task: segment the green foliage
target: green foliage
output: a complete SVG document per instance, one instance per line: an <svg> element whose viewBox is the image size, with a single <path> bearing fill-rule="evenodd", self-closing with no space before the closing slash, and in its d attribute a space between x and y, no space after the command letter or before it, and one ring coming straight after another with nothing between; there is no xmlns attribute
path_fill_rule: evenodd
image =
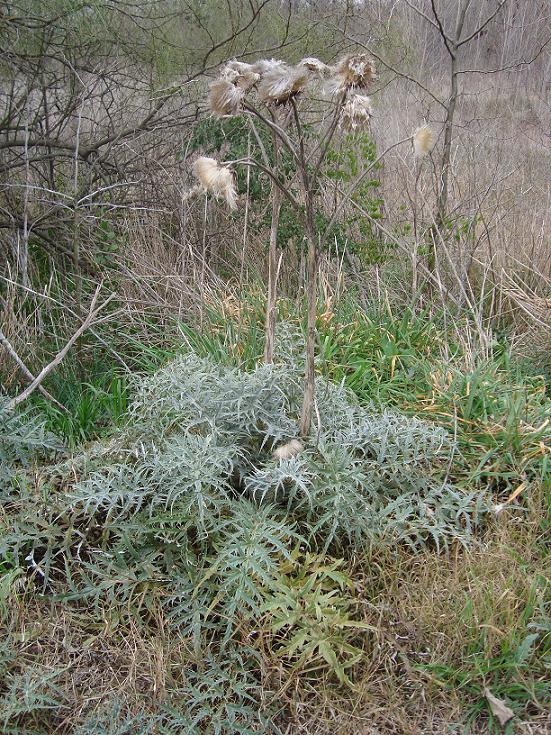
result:
<svg viewBox="0 0 551 735"><path fill-rule="evenodd" d="M112 373L96 376L90 376L90 382L84 385L75 378L73 383L69 378L63 381L59 375L53 381L56 385L55 393L68 411L64 411L40 396L33 398L33 402L45 417L49 429L65 440L70 447L74 447L83 442L97 436L114 423L118 423L126 411L128 398L128 380L125 375L110 371Z"/></svg>
<svg viewBox="0 0 551 735"><path fill-rule="evenodd" d="M344 388L319 380L319 435L297 458L279 461L271 455L273 447L294 437L300 408L300 344L292 330L284 329L278 351L286 360L277 366L260 366L250 373L183 353L152 375L138 379L124 429L48 471L47 503L30 505L24 489L10 501L0 552L13 566L27 568L44 591L66 601L82 601L134 625L146 625L160 605L175 633L186 637L199 657L213 641L225 648L245 630L262 622L278 636L273 645L293 663L328 670L344 683L349 681L347 672L360 654L348 634L363 627L350 617L350 599L338 596L349 586L340 562L323 563L325 552L336 551L345 556L373 544L409 544L415 551L455 540L466 543L481 511L476 499L448 487L438 467L447 458L450 443L444 432L400 415L361 408ZM320 549L323 556L299 560L290 553L296 543ZM298 605L305 605L303 619L295 620ZM200 710L203 716L216 720L211 710ZM195 691L200 697L203 678Z"/></svg>
<svg viewBox="0 0 551 735"><path fill-rule="evenodd" d="M321 337L321 355L329 375L335 380L343 380L366 406L375 400L438 423L456 436L461 453L456 456L454 470L466 475L467 482L476 482L498 491L512 491L522 481L542 481L548 473L550 427L547 421L549 402L543 377L522 374L501 345L496 344L494 355L488 360L479 360L474 367L465 370L463 348L444 333L435 317L406 309L400 318L385 310L376 315L360 315L344 327L328 325ZM441 357L446 349L449 356L446 364Z"/></svg>
<svg viewBox="0 0 551 735"><path fill-rule="evenodd" d="M278 248L283 249L287 247L291 242L295 242L297 249L306 248L303 242L304 234L304 228L300 218L287 200L283 199L281 206L277 234L277 242ZM269 226L271 219L271 211L266 211L264 221L264 226ZM315 225L320 226L320 222L318 220Z"/></svg>
<svg viewBox="0 0 551 735"><path fill-rule="evenodd" d="M188 349L201 356L208 357L218 364L229 365L250 371L256 366L262 357L264 349L264 330L262 322L265 310L264 298L252 293L241 306L243 319L236 321L227 319L224 314L219 313L212 309L206 309L206 320L209 328L201 331L186 324L181 324L180 329Z"/></svg>
<svg viewBox="0 0 551 735"><path fill-rule="evenodd" d="M378 235L369 218L376 220L381 218L385 199L376 193L381 184L375 173L382 168L382 163L376 162L377 156L376 147L369 134L363 132L344 135L339 149L332 148L328 151L326 161L326 175L346 190L365 168L372 166L373 176L366 176L355 189L351 197L351 206L349 210L337 224L332 233L331 242L337 256L341 255L346 248L349 252L358 255L366 265L385 262L391 254L392 244L384 243ZM318 228L322 230L327 223L325 216L318 212ZM361 211L354 207L355 204L361 207ZM364 215L366 211L370 218Z"/></svg>
<svg viewBox="0 0 551 735"><path fill-rule="evenodd" d="M5 692L0 698L0 720L3 724L2 733L14 733L22 731L12 725L25 717L29 717L36 722L46 711L57 711L63 704L64 694L55 682L60 672L33 668L20 674L8 675L5 685Z"/></svg>
<svg viewBox="0 0 551 735"><path fill-rule="evenodd" d="M75 735L152 735L158 732L158 718L142 710L137 713L129 713L120 700L115 700L103 705L99 710L92 713L74 728Z"/></svg>
<svg viewBox="0 0 551 735"><path fill-rule="evenodd" d="M223 615L228 621L228 633L231 629L231 622L250 612L256 617L260 611L260 604L265 593L274 588L274 580L277 575L278 561L283 558L290 558L288 550L290 543L299 538L275 509L269 506L259 508L246 500L240 500L232 510L232 517L222 525L219 540L216 544L216 555L208 575L216 574L221 587L224 591L223 608Z"/></svg>
<svg viewBox="0 0 551 735"><path fill-rule="evenodd" d="M243 646L239 650L234 647L217 654L209 651L199 667L187 671L187 684L185 694L191 729L185 731L199 735L253 735L257 733L274 733L274 727L259 710L258 703L260 697L259 686L254 676L254 669L259 665L258 654L250 648Z"/></svg>
<svg viewBox="0 0 551 735"><path fill-rule="evenodd" d="M472 484L466 492L450 478L467 479L452 433L465 446L464 428L491 421L511 407L482 368L470 394L463 385L459 431L445 421L442 428L397 411L398 405L420 414L419 395L435 384L433 366L439 347L439 331L427 319L406 313L401 319L356 319L340 327L322 326L319 366L340 380L317 379L318 408L312 439L296 457L275 459L272 449L295 437L300 407L303 339L299 329L280 322L276 365L252 367L261 348L260 330L229 324L211 314L211 334L184 330L189 344L213 360L190 352L178 355L153 374L136 377L128 386L129 401L120 423L103 439L76 451L70 459L42 470L39 495L22 480L25 466L40 456L41 435L29 442L30 454L14 459L21 481L11 485L3 507L0 550L5 621L15 588L30 580L39 592L114 628L130 626L144 636L157 635L160 618L164 635L188 651L180 680L172 682L166 699L140 711L120 698L80 719L82 733L186 732L276 732L263 660L268 655L286 676L355 688L374 635L359 599L355 562L384 547L416 554L469 542L488 505ZM501 650L486 650L474 638L464 668L449 660L432 662L431 675L463 695L473 717L486 712L480 680L521 712L544 693L528 680L528 665L545 657L549 640L546 607L535 599ZM8 659L9 687L3 690L6 732L28 727L44 733L52 723L49 700L63 703L64 691L54 676L50 684ZM521 407L505 441L522 432L522 442L514 452L527 450ZM466 609L465 628L478 630L479 613ZM20 698L28 677L37 698ZM239 343L242 334L245 344L231 353L225 348ZM528 390L530 411L538 404ZM13 709L18 696L27 709Z"/></svg>
<svg viewBox="0 0 551 735"><path fill-rule="evenodd" d="M10 563L4 562L0 567L0 624L8 619L10 606L15 602L16 596L16 588L22 580L24 573L22 569L18 567L10 568Z"/></svg>
<svg viewBox="0 0 551 735"><path fill-rule="evenodd" d="M144 344L126 333L119 336L124 341L125 359L128 365L128 370L103 355L97 358L94 351L79 364L79 357L71 353L62 364L44 384L67 410L63 411L36 391L29 400L44 418L46 429L63 440L69 448L73 449L83 443L107 433L124 421L134 383L130 368L137 374L151 373L176 352L178 346L157 347ZM150 330L154 333L154 324Z"/></svg>
<svg viewBox="0 0 551 735"><path fill-rule="evenodd" d="M187 146L188 153L200 150L206 155L219 156L222 147L224 160L254 159L255 155L260 156L256 139L244 117L235 117L228 119L207 118L194 125L192 136ZM271 184L268 176L255 167L236 166L238 192L242 194L248 192L251 202L263 203L270 196ZM260 126L257 132L271 166L274 167L274 152L272 138L266 126ZM295 165L288 151L284 148L280 153L280 174L285 180L295 171Z"/></svg>
<svg viewBox="0 0 551 735"><path fill-rule="evenodd" d="M9 494L11 489L15 489L18 483L26 481L22 469L28 469L35 460L51 455L62 448L60 443L46 431L44 420L31 411L23 412L18 412L9 408L7 400L0 395L0 497Z"/></svg>
<svg viewBox="0 0 551 735"><path fill-rule="evenodd" d="M359 620L350 618L350 611L354 603L354 582L343 569L343 560L328 560L323 556L301 553L297 548L290 558L281 564L281 573L275 583L275 594L268 594L263 609L268 614L269 629L273 637L271 644L277 656L282 657L296 670L306 667L309 673L331 671L343 684L352 685L345 671L361 660L362 650L351 642L360 630L373 630L372 626Z"/></svg>
<svg viewBox="0 0 551 735"><path fill-rule="evenodd" d="M419 670L429 671L441 686L451 689L463 699L466 705L467 723L472 724L482 713L488 716L489 732L496 733L502 732L502 728L492 714L484 694L484 687L488 687L494 696L504 701L518 715L523 715L534 701L543 707L551 706L551 698L546 681L528 680L528 674L534 669L539 657L544 663L549 657L549 632L551 620L543 602L540 600L540 617L533 622L535 610L534 605L537 601L533 593L527 601L525 609L521 611L520 618L504 638L497 652L488 654L483 634L471 643L470 650L461 668L446 664L418 665ZM471 629L483 631L485 627L480 624L468 600L462 615L465 625L474 624ZM505 730L513 734L513 722ZM546 584L545 580L539 579L539 584Z"/></svg>
<svg viewBox="0 0 551 735"><path fill-rule="evenodd" d="M87 549L87 559L117 539L117 553L103 557L128 565L127 552L138 542L145 545L156 528L156 538L169 517L195 544L205 542L226 566L214 563L210 572L230 586L231 563L238 548L247 548L259 534L272 541L277 555L284 555L285 542L294 536L293 526L313 544L327 550L333 546L357 548L384 539L388 542L408 541L414 549L456 538L467 543L472 523L476 523L481 509L475 496L458 493L439 477L438 463L446 459L449 442L445 434L416 420L360 408L344 389L321 381L318 386L320 427L318 441L293 461L274 461L270 453L274 446L295 436L300 400L299 368L294 365L262 366L251 373L217 365L188 353L178 357L151 377L140 379L125 430L105 444L100 443L54 472L64 484L68 473L78 472L80 479L60 495L52 495L41 528L44 533L54 509L72 516L70 535L64 541L72 559L72 535L79 538L80 553ZM261 543L255 574L237 575L241 585L234 599L253 603L260 596L245 586L256 576L266 588L269 553L263 562ZM36 555L42 546L33 522L24 535ZM64 534L52 527L48 547ZM95 523L105 527L101 540L96 538ZM247 568L246 562L237 555L237 570ZM136 533L136 518L144 525L141 533ZM268 501L282 509L268 509ZM263 518L266 525L256 528Z"/></svg>

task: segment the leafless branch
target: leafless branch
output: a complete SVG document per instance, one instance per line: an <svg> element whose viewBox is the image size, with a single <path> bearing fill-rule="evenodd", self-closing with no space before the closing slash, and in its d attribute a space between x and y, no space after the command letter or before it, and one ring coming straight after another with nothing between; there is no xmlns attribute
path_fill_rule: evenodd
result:
<svg viewBox="0 0 551 735"><path fill-rule="evenodd" d="M44 367L25 390L9 401L8 406L10 409L15 407L28 398L35 390L39 388L44 379L60 364L76 341L96 320L99 312L105 308L110 302L114 298L115 294L111 294L105 301L96 307L98 297L102 286L101 282L96 289L91 301L88 313L81 325L50 363Z"/></svg>
<svg viewBox="0 0 551 735"><path fill-rule="evenodd" d="M436 9L435 0L431 0L431 8L438 28L443 41L451 57L454 58L456 50L455 42L446 33L441 20Z"/></svg>
<svg viewBox="0 0 551 735"><path fill-rule="evenodd" d="M459 69L457 72L458 75L465 74L480 74L484 75L494 74L506 71L511 71L532 65L541 55L546 48L551 42L551 36L549 36L532 57L526 60L519 60L511 64L491 69Z"/></svg>
<svg viewBox="0 0 551 735"><path fill-rule="evenodd" d="M36 380L36 378L21 359L3 332L0 327L0 342L10 356L17 365L21 371L32 383ZM67 408L48 392L42 385L38 384L37 388L43 396L53 403L62 411L67 412Z"/></svg>
<svg viewBox="0 0 551 735"><path fill-rule="evenodd" d="M456 42L456 47L459 48L465 44L468 43L481 33L486 26L497 16L508 0L500 0L494 12L489 15L473 32L464 38L460 39L458 38Z"/></svg>

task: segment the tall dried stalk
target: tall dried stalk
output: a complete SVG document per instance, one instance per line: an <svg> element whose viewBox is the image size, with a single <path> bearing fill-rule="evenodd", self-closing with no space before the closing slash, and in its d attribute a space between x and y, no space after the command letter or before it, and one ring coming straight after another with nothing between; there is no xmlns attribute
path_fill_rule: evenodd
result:
<svg viewBox="0 0 551 735"><path fill-rule="evenodd" d="M274 157L273 164L269 161L260 138L252 126L264 163L250 157L224 164L255 166L270 177L272 191L272 211L268 263L268 287L266 313L266 343L264 357L266 363L273 362L274 350L277 296L277 238L281 206L285 196L303 226L307 249L306 269L307 285L307 325L304 393L299 430L303 438L309 437L315 404L315 346L317 302L318 253L336 224L338 215L366 173L356 179L333 214L323 232L318 231L315 221L316 198L323 165L340 122L348 95L366 87L374 77L373 65L367 54L346 56L334 67L328 83L333 90L332 113L316 143L308 150L308 142L297 100L307 87L310 74L319 74L315 60L308 59L308 63L292 67L276 61L256 62L253 72L259 77L258 86L259 97L268 111L267 116L242 95L242 109L270 131L272 136ZM354 128L369 120L367 97L347 107L346 125ZM282 169L281 149L289 154L296 168L299 196L295 195ZM278 106L287 105L290 110L293 134L278 122L271 109L273 105ZM225 92L222 100L211 95L210 102L213 114L220 114L222 106L227 114L237 114L237 109L227 110L228 96ZM239 84L241 71L227 65L223 71L226 86L228 77L233 79L233 84Z"/></svg>
<svg viewBox="0 0 551 735"><path fill-rule="evenodd" d="M277 284L278 270L277 243L282 197L281 190L272 180L271 184L272 206L268 261L268 281L266 315L264 363L273 364L275 339L277 310ZM280 154L277 136L273 133L272 137L273 143L274 166L277 171L280 166Z"/></svg>

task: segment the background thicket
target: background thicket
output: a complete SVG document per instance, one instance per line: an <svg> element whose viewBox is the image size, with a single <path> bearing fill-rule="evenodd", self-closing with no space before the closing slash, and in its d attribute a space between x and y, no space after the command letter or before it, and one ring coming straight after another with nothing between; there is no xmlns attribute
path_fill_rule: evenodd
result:
<svg viewBox="0 0 551 735"><path fill-rule="evenodd" d="M550 720L549 496L551 307L549 244L550 3L546 0L318 2L25 1L0 3L0 727L3 732L132 733L353 733L548 732ZM329 147L316 194L316 227L322 232L352 181L372 167L343 207L318 262L316 405L310 438L296 455L282 458L273 452L298 436L306 328L305 233L289 205L283 203L278 231L278 325L274 366L263 365L267 255L272 212L270 180L255 168L235 167L239 203L235 212L207 195L191 196L193 163L199 155L229 161L249 158L260 140L270 160L272 138L245 117L214 119L207 109L208 86L225 61L278 57L291 64L312 55L331 65L348 52L372 54L379 76L370 92L373 114L368 129L337 132ZM25 402L12 403L77 331L94 298L106 304L62 360ZM435 143L427 156L415 158L409 138L424 123L432 128ZM502 729L488 690L515 714ZM314 101L305 133L314 142L322 126Z"/></svg>

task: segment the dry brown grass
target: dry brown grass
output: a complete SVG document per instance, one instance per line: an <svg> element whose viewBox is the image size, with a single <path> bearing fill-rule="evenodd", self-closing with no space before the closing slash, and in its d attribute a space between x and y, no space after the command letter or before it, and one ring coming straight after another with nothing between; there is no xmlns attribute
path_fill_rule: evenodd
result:
<svg viewBox="0 0 551 735"><path fill-rule="evenodd" d="M503 514L480 547L469 551L457 549L445 557L428 552L415 558L401 553L377 554L361 567L364 573L362 594L366 619L378 628L379 634L362 667L357 690L347 699L334 698L329 689L318 691L298 683L292 700L297 722L292 732L353 734L441 735L458 732L471 696L447 687L435 675L417 666L437 663L463 670L474 655L486 659L499 655L503 642L525 628L522 617L536 581L540 580L537 593L542 600L545 595L545 581L551 579L551 563L538 550L544 542L541 520L545 510L542 490L529 500L527 518L514 512ZM514 733L545 735L551 726L551 713L542 706L527 720L516 719ZM468 730L472 734L489 732L483 720ZM467 602L472 608L472 613L466 614ZM545 671L539 674L545 680Z"/></svg>

